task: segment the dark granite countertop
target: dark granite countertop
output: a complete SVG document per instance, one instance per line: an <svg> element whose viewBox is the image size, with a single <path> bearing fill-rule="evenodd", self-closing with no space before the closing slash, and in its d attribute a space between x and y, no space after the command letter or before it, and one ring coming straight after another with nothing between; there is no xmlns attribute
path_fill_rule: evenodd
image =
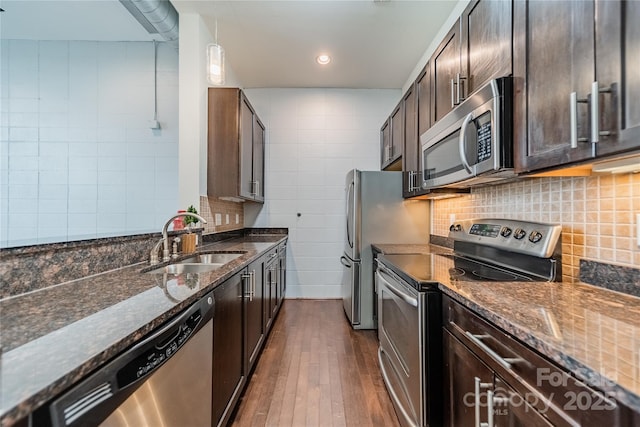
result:
<svg viewBox="0 0 640 427"><path fill-rule="evenodd" d="M190 275L189 284L174 276L164 282L162 275L142 273L147 264L143 263L65 283L0 301L1 346L0 363L0 426L9 425L25 416L189 306L263 253L283 242L287 235L250 235L200 246L199 252L216 251L243 252L242 256L215 271Z"/></svg>
<svg viewBox="0 0 640 427"><path fill-rule="evenodd" d="M425 248L422 254L429 254L431 278L439 283L439 287L444 293L534 349L591 386L604 392L635 411L640 413L640 298L583 283L537 282L491 282L451 280L449 271L454 261L437 253L446 253L447 248ZM376 245L393 253L392 245ZM404 253L417 253L412 250Z"/></svg>

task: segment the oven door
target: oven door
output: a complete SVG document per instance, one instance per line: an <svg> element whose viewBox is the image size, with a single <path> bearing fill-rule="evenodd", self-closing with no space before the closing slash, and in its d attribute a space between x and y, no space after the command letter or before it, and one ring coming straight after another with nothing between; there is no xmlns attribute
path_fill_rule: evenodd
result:
<svg viewBox="0 0 640 427"><path fill-rule="evenodd" d="M383 266L379 264L376 274L376 284L378 291L378 328L380 344L379 351L379 362L384 381L388 390L402 426L422 426L424 418L423 397L421 384L420 311L420 299L418 291L411 287Z"/></svg>

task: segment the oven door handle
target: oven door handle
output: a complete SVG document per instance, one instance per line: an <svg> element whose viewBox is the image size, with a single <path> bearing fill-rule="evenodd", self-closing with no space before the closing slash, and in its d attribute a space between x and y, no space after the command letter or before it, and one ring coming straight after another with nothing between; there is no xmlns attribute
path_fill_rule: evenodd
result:
<svg viewBox="0 0 640 427"><path fill-rule="evenodd" d="M392 294L401 299L408 304L414 307L418 307L418 299L400 289L396 287L388 280L383 276L387 275L382 272L383 271L378 271L378 274L381 280Z"/></svg>
<svg viewBox="0 0 640 427"><path fill-rule="evenodd" d="M460 159L464 168L469 174L473 174L471 167L468 162L466 158L465 147L466 149L466 130L468 125L474 118L473 112L470 112L464 119L461 125L459 139L459 151Z"/></svg>

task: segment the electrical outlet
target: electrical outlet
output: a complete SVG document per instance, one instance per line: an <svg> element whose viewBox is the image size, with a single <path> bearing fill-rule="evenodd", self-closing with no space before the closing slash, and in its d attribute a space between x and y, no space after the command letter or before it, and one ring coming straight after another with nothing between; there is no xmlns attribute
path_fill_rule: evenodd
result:
<svg viewBox="0 0 640 427"><path fill-rule="evenodd" d="M637 246L640 247L640 213L637 213L636 216L636 232Z"/></svg>
<svg viewBox="0 0 640 427"><path fill-rule="evenodd" d="M238 224L239 224L239 220L240 220L239 214L235 214L235 223Z"/></svg>
<svg viewBox="0 0 640 427"><path fill-rule="evenodd" d="M228 224L230 223L230 219L229 214L226 214L225 217L225 224L229 225Z"/></svg>
<svg viewBox="0 0 640 427"><path fill-rule="evenodd" d="M449 223L452 224L454 223L456 219L456 215L454 214L450 214L449 217Z"/></svg>

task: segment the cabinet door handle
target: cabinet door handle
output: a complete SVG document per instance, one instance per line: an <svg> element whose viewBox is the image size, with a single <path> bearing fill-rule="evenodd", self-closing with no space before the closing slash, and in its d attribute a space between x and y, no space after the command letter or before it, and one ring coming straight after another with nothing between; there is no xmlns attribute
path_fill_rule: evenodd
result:
<svg viewBox="0 0 640 427"><path fill-rule="evenodd" d="M465 99L464 94L462 87L463 82L466 78L462 77L460 73L456 73L456 105L458 105Z"/></svg>
<svg viewBox="0 0 640 427"><path fill-rule="evenodd" d="M256 289L256 277L255 270L252 270L250 274L251 274L251 281L252 289L251 294L251 298L252 300L255 295Z"/></svg>
<svg viewBox="0 0 640 427"><path fill-rule="evenodd" d="M588 142L588 138L578 138L578 132L577 103L587 103L587 99L577 99L577 92L571 92L570 97L570 147L574 149L578 147L578 142Z"/></svg>
<svg viewBox="0 0 640 427"><path fill-rule="evenodd" d="M459 153L461 162L465 169L468 173L473 175L471 168L466 158L466 129L468 125L474 117L473 112L470 112L464 119L461 125L459 139Z"/></svg>
<svg viewBox="0 0 640 427"><path fill-rule="evenodd" d="M455 94L455 79L451 79L450 83L451 87L451 108L454 108L457 104L456 105Z"/></svg>
<svg viewBox="0 0 640 427"><path fill-rule="evenodd" d="M608 136L612 133L609 131L600 131L599 122L600 117L599 104L599 95L602 93L612 93L611 87L599 88L599 81L593 81L591 89L591 143L599 143L599 136Z"/></svg>
<svg viewBox="0 0 640 427"><path fill-rule="evenodd" d="M252 289L252 282L253 284L252 276L252 272L248 273L242 274L242 280L249 279L249 281L248 292L245 292L244 297L249 299L249 301L252 301L253 296Z"/></svg>
<svg viewBox="0 0 640 427"><path fill-rule="evenodd" d="M491 357L499 364L508 370L512 370L512 363L516 363L524 361L523 359L519 358L504 358L500 356L493 350L486 345L482 340L484 338L490 337L490 335L475 335L468 331L466 331L465 334L468 338L484 351Z"/></svg>
<svg viewBox="0 0 640 427"><path fill-rule="evenodd" d="M474 377L474 407L475 417L474 415L475 423L475 427L487 427L490 425L487 423L481 423L480 418L480 393L481 389L489 389L493 388L493 383L482 383L480 377ZM488 396L492 398L493 396L493 390L488 390ZM493 427L493 420L491 415L489 419L491 423L491 427Z"/></svg>

